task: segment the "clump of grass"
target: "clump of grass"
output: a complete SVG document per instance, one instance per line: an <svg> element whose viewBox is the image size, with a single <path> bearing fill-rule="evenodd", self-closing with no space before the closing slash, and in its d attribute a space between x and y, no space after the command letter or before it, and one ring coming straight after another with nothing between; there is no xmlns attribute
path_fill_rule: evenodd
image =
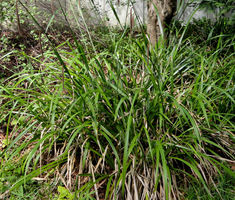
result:
<svg viewBox="0 0 235 200"><path fill-rule="evenodd" d="M224 172L224 173L223 177L218 178L216 181L217 188L216 188L212 185L209 186L211 190L212 196L209 196L207 192L202 188L200 188L197 184L193 185L191 184L189 188L188 192L186 196L186 199L190 200L193 199L212 200L221 199L221 198L224 200L233 200L234 198L234 187L235 181L234 177L232 177Z"/></svg>
<svg viewBox="0 0 235 200"><path fill-rule="evenodd" d="M5 164L19 157L22 164L19 170L25 175L3 191L6 195L34 177L40 177L46 180L54 177L56 181L60 180L66 188L74 191L79 199L87 195L91 198L103 197L107 199L179 199L181 185L187 186L192 181L202 186L210 196L208 184L213 182L214 175L220 172L220 168L226 169L230 176L235 176L221 161L234 159L233 136L234 126L232 122L234 115L234 54L228 53L221 57L217 55L229 45L229 38L225 44L219 40L216 49L208 51L207 46L202 47L197 45L190 39L177 35L171 38L168 45L160 43L147 54L148 42L144 36L133 38L108 33L105 37L109 48L100 50L95 46L93 42L88 45L76 40L74 44L67 41L54 49L54 53L48 50L44 54L44 59L24 55L28 60L28 67L4 81L0 87L1 106L0 113L0 124L5 124L7 145L1 153L1 161ZM40 65L41 69L34 68L35 64Z"/></svg>

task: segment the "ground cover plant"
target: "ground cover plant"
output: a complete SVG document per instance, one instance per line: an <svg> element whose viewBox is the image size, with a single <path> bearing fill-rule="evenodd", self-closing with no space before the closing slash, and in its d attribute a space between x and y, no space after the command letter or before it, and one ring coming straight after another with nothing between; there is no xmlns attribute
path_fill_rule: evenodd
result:
<svg viewBox="0 0 235 200"><path fill-rule="evenodd" d="M197 199L203 199L208 200L221 199L222 196L222 199L234 199L234 183L235 179L230 177L230 176L225 173L223 176L224 176L221 180L217 180L217 188L215 189L212 185L210 186L209 186L211 190L212 196L208 196L208 195L204 189L197 189L198 185L191 185L191 186L187 193L187 198L185 198L190 200ZM219 193L216 190L219 190ZM220 195L218 194L220 193ZM219 196L221 195L221 197Z"/></svg>
<svg viewBox="0 0 235 200"><path fill-rule="evenodd" d="M230 169L234 164L234 67L235 63L234 52L234 35L220 31L209 35L199 42L191 27L178 27L173 23L168 41L164 43L160 42L150 51L148 41L143 31L130 35L128 29L103 33L102 28L94 33L90 31L89 37L85 34L81 36L71 32L68 40L57 44L53 42L42 51L36 54L25 53L25 48L16 50L14 54L21 59L19 70L9 75L3 74L0 87L0 132L2 139L1 153L0 190L1 198L10 199L184 199L199 198L206 195L205 199L232 199L234 193L232 185L226 191L226 195L222 192L220 183L234 183L234 172ZM0 59L6 59L7 52ZM52 40L47 36L47 44ZM196 188L202 188L200 193Z"/></svg>

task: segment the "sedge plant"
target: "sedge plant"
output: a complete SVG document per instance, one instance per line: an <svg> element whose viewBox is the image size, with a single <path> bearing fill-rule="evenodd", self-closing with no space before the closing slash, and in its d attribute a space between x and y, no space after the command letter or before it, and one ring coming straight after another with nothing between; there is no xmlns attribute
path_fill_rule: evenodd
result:
<svg viewBox="0 0 235 200"><path fill-rule="evenodd" d="M234 161L234 125L232 121L234 117L234 53L222 51L235 41L230 38L223 42L223 35L218 35L218 46L212 50L208 51L207 46L201 47L194 43L193 38L183 36L187 29L187 25L184 29L170 36L167 44L159 42L148 54L148 39L143 32L137 37L126 37L126 28L121 32L109 32L98 39L106 41L105 47L97 48L90 33L87 40L81 40L72 32L74 42L67 41L45 52L43 59L22 54L27 60L27 67L2 82L0 88L1 105L0 112L1 117L0 124L5 124L7 144L0 154L3 169L9 163L20 161L22 177L13 184L1 191L5 196L10 195L12 191L25 184L33 178L53 179L59 181L79 199L98 199L102 197L106 199L178 199L183 198L181 188L187 187L189 183L199 184L210 195L208 184L213 184L216 189L215 175L221 174L221 169L225 170L230 176L235 176L224 161ZM40 71L36 66L40 66Z"/></svg>

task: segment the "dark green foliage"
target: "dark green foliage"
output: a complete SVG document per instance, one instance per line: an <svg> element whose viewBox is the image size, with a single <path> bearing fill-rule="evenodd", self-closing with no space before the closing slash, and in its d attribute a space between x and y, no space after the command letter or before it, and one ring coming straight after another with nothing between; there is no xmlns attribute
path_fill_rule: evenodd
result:
<svg viewBox="0 0 235 200"><path fill-rule="evenodd" d="M206 191L195 183L196 184L191 184L189 189L187 192L186 199L191 200L199 199L202 200L215 200L219 199L228 200L234 200L235 192L235 178L225 173L224 173L223 177L221 177L214 181L217 187L217 191L214 186L215 185L211 185L209 186L211 190L212 196L209 196Z"/></svg>
<svg viewBox="0 0 235 200"><path fill-rule="evenodd" d="M234 118L234 54L230 51L235 42L233 36L215 32L210 36L211 32L201 29L205 35L199 40L192 28L196 24L173 30L175 34L170 36L168 44L159 41L156 47L148 51L148 43L144 33L134 36L127 36L127 29L120 33L116 31L103 33L89 31L89 38L85 34L79 39L71 32L71 39L50 50L46 50L43 55L31 56L24 54L19 54L28 61L24 69L5 80L1 80L0 93L1 100L0 123L5 126L4 138L8 141L0 153L3 168L2 177L6 176L6 165L16 159L19 154L24 154L19 159L17 167L10 170L8 174L13 174L15 183L10 181L8 186L3 180L4 191L10 188L9 195L14 195L14 190L25 190L24 184L33 184L32 178L39 176L53 178L58 176L62 183L80 197L97 198L97 195L113 199L137 195L147 199L163 198L168 200L173 194L180 198L180 191L183 186L187 187L192 182L209 195L218 190L210 187L213 179L223 170L233 179L234 174L221 160L234 160L234 126L232 122ZM59 187L60 194L69 190ZM208 21L200 22L205 27L209 26ZM47 36L48 42L52 40Z"/></svg>

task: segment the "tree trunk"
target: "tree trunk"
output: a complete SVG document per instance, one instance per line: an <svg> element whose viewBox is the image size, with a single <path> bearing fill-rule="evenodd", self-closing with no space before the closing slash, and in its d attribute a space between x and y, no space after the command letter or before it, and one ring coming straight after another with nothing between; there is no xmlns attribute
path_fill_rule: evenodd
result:
<svg viewBox="0 0 235 200"><path fill-rule="evenodd" d="M159 38L164 32L165 26L170 23L174 15L176 8L177 0L149 0L147 5L148 11L147 34L148 32L150 43L153 47L154 46ZM160 21L161 24L159 24L159 20ZM166 36L164 35L163 35L164 37ZM158 11L158 15L157 13ZM159 19L158 18L159 15Z"/></svg>
<svg viewBox="0 0 235 200"><path fill-rule="evenodd" d="M18 0L16 0L15 7L16 12L17 26L19 35L22 36L23 35L21 27L20 18L19 13Z"/></svg>

